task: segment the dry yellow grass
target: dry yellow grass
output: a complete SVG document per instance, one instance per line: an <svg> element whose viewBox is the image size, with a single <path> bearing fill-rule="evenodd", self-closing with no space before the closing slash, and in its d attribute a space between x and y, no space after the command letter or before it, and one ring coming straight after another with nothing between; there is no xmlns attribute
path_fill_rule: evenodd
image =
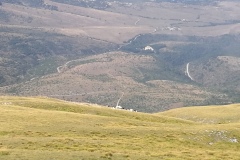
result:
<svg viewBox="0 0 240 160"><path fill-rule="evenodd" d="M207 125L165 116L131 112L111 109L105 107L71 103L56 100L47 98L7 97L0 97L0 107L1 115L0 120L1 124L0 129L0 159L6 160L17 159L37 159L41 160L48 159L136 159L190 159L239 159L239 144L233 140L239 140L239 123L224 125L214 124L216 125ZM208 109L203 107L203 110Z"/></svg>
<svg viewBox="0 0 240 160"><path fill-rule="evenodd" d="M238 104L230 104L232 105L220 106L210 106L204 107L200 106L198 107L190 107L175 109L169 111L163 112L165 113L160 113L160 115L164 115L168 116L175 117L202 123L213 124L218 124L239 123L240 121L240 105Z"/></svg>

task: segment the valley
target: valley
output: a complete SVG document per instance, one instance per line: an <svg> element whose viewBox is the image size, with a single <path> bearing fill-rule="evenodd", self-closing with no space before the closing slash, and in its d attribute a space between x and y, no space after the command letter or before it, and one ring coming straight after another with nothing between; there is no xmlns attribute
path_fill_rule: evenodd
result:
<svg viewBox="0 0 240 160"><path fill-rule="evenodd" d="M236 0L123 0L0 0L0 151L0 160L47 160L51 159L64 160L95 159L104 160L109 159L120 160L124 159L175 160L190 160L194 159L209 160L217 160L221 159L234 160L239 160L240 121L240 3Z"/></svg>
<svg viewBox="0 0 240 160"><path fill-rule="evenodd" d="M171 2L165 0L147 1L138 0L114 1L109 0L89 1L81 1L71 0L67 1L57 0L17 0L7 1L3 0L0 9L0 87L0 95L29 96L47 96L69 101L94 103L107 106L116 106L117 102L123 93L125 93L119 104L125 108L132 108L141 112L157 112L180 107L202 105L235 103L240 102L239 73L240 68L239 61L240 39L239 6L237 1L219 1L211 2L203 0L199 1L182 0Z"/></svg>

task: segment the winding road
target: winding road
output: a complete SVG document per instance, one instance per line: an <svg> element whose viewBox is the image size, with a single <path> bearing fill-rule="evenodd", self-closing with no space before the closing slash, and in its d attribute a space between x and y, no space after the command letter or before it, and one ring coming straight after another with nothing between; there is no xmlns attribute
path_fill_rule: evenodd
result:
<svg viewBox="0 0 240 160"><path fill-rule="evenodd" d="M188 77L193 81L194 81L194 80L190 74L189 71L189 64L191 63L187 63L186 68L186 72L185 72Z"/></svg>
<svg viewBox="0 0 240 160"><path fill-rule="evenodd" d="M76 59L78 60L72 60L67 62L63 65L58 67L57 68L58 73L61 73L61 68L65 67L70 63L75 61L79 61L81 59Z"/></svg>

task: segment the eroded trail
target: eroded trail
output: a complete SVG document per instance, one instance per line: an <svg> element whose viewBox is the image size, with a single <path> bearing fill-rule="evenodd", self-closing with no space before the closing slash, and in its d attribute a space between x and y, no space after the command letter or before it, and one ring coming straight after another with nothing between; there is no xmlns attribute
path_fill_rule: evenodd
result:
<svg viewBox="0 0 240 160"><path fill-rule="evenodd" d="M122 92L122 94L118 101L117 102L117 103L116 107L118 107L121 100L124 95L124 92Z"/></svg>
<svg viewBox="0 0 240 160"><path fill-rule="evenodd" d="M75 61L79 61L81 59L77 59L75 60L71 60L67 62L63 65L58 67L57 68L58 73L61 73L61 69L64 67L65 67L70 63Z"/></svg>

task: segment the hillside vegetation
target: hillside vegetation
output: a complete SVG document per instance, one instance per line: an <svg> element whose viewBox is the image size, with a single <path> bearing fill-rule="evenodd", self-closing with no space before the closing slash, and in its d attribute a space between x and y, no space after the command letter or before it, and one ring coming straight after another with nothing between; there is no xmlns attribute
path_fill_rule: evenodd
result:
<svg viewBox="0 0 240 160"><path fill-rule="evenodd" d="M218 99L218 103L223 103L229 101L227 96L217 92L213 92L206 88L202 88L198 86L176 82L170 77L176 78L178 74L172 74L171 71L165 70L153 55L147 55L131 54L123 52L111 52L102 54L89 56L71 61L62 66L54 68L60 73L57 73L42 77L36 77L30 81L11 86L0 88L6 94L14 94L27 96L31 95L32 96L42 95L71 101L96 103L107 106L115 106L119 98L123 95L120 102L121 106L129 109L131 108L143 112L157 112L166 110L170 107L173 108L188 105L204 105L210 103L214 100ZM187 79L186 75L182 77Z"/></svg>
<svg viewBox="0 0 240 160"><path fill-rule="evenodd" d="M119 43L127 40L140 33L149 33L152 29L146 26L135 26L132 24L136 18L130 16L93 9L86 9L86 8L70 6L49 1L37 0L14 0L10 1L4 1L0 7L0 64L0 86L8 85L28 80L37 76L41 76L53 73L55 72L55 68L70 59L79 58L83 56L94 54L103 53L117 48Z"/></svg>
<svg viewBox="0 0 240 160"><path fill-rule="evenodd" d="M239 84L240 78L240 63L239 59L240 41L240 18L238 1L232 0L217 0L213 2L206 0L197 1L193 0L177 0L173 1L165 0L74 0L2 0L0 7L0 95L35 96L48 96L64 100L73 101L95 103L108 106L114 106L123 93L124 94L119 104L123 106L146 112L157 112L182 106L239 103L240 88Z"/></svg>
<svg viewBox="0 0 240 160"><path fill-rule="evenodd" d="M101 106L86 104L72 103L48 98L36 97L27 98L23 97L0 97L1 124L0 129L0 159L6 160L17 159L23 160L32 159L60 159L144 159L212 159L238 159L240 155L238 151L240 147L239 142L240 137L239 128L239 117L240 105L235 105L212 107L190 108L185 108L157 114L149 114L132 112L121 110L117 110ZM172 116L178 117L177 115L184 114L188 112L193 115L197 112L200 117L213 118L216 120L226 118L227 123L220 124L219 121L211 121L211 123L204 123L187 117L173 118ZM228 113L228 116L221 117L217 115L224 111ZM227 121L231 114L234 118L234 121Z"/></svg>
<svg viewBox="0 0 240 160"><path fill-rule="evenodd" d="M230 104L232 105L218 106L208 106L190 107L175 109L170 110L163 113L160 113L160 115L164 115L179 118L189 120L202 123L211 124L225 124L238 123L240 122L239 113L239 104Z"/></svg>

